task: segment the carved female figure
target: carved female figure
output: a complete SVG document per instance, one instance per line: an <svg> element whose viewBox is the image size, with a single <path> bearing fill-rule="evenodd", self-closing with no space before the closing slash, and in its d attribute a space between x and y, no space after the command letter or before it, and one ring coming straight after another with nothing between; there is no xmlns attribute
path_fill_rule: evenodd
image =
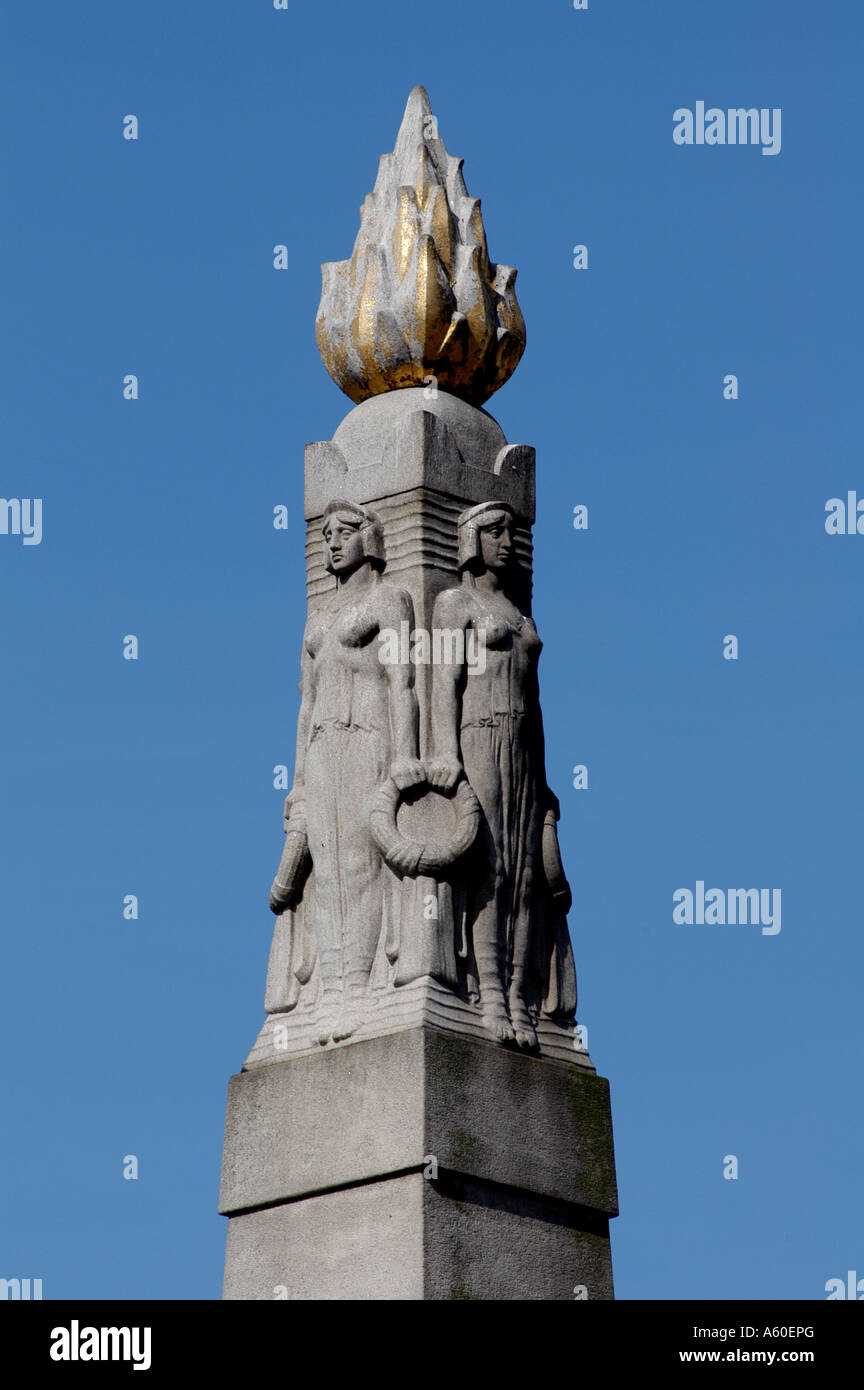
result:
<svg viewBox="0 0 864 1390"><path fill-rule="evenodd" d="M522 613L506 592L514 558L514 514L505 503L490 501L464 511L458 519L460 587L443 591L436 600L432 623L436 630L463 629L462 651L470 651L469 634L485 646L485 665L438 663L433 672L432 719L433 754L428 760L428 783L442 791L450 790L464 774L479 799L483 815L470 866L466 865L467 922L484 1020L493 1038L531 1049L537 1046L535 1024L541 1012L561 1023L572 1022L576 1001L576 978L565 917L571 901L557 846L557 802L546 783L544 746L537 671L541 643L532 619Z"/></svg>
<svg viewBox="0 0 864 1390"><path fill-rule="evenodd" d="M303 891L309 857L314 871L312 910L321 981L316 1037L321 1044L350 1036L363 1020L369 977L386 914L385 897L392 883L369 829L369 812L376 793L388 774L403 789L423 782L424 770L418 759L418 717L412 665L379 660L380 635L407 621L413 629L413 606L409 593L382 581L385 559L382 525L375 514L351 502L332 500L322 519L328 569L336 578L336 589L329 601L308 619L302 645L301 692L293 786L286 801L286 847L271 893L271 906L276 913L295 905Z"/></svg>

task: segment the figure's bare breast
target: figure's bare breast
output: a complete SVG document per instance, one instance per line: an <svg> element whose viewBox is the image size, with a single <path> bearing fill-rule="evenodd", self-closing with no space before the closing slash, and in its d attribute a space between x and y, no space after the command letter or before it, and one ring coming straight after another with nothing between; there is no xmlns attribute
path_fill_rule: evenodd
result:
<svg viewBox="0 0 864 1390"><path fill-rule="evenodd" d="M330 723L387 731L389 727L388 689L385 669L379 657L381 632L388 624L398 592L382 585L357 601L331 605L320 611L310 623L304 641L313 665L314 697L311 720L311 729Z"/></svg>
<svg viewBox="0 0 864 1390"><path fill-rule="evenodd" d="M462 726L500 721L500 717L517 719L524 715L534 687L534 674L541 644L532 620L521 614L512 604L491 602L472 594L465 608L466 628L472 628L476 635L477 648L484 654L474 673L467 674L463 690L461 722ZM480 669L485 659L485 670Z"/></svg>

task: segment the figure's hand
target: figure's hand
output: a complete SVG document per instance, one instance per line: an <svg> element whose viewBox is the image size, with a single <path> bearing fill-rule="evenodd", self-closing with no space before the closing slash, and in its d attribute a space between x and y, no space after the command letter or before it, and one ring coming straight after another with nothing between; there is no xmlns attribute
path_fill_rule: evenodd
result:
<svg viewBox="0 0 864 1390"><path fill-rule="evenodd" d="M427 779L430 786L440 792L448 792L452 790L464 774L464 767L458 758L448 755L434 755L427 767Z"/></svg>
<svg viewBox="0 0 864 1390"><path fill-rule="evenodd" d="M403 791L418 786L423 785L426 781L426 771L422 763L417 759L405 759L394 761L390 766L390 776L398 788Z"/></svg>
<svg viewBox="0 0 864 1390"><path fill-rule="evenodd" d="M309 865L307 836L304 831L293 829L287 835L278 871L271 887L269 900L271 910L277 915L295 906L300 900Z"/></svg>
<svg viewBox="0 0 864 1390"><path fill-rule="evenodd" d="M301 789L296 791L292 789L284 799L283 823L286 833L290 830L295 830L302 833L306 832L306 812L305 789Z"/></svg>
<svg viewBox="0 0 864 1390"><path fill-rule="evenodd" d="M298 805L292 806L290 812L285 818L284 823L284 827L286 834L296 833L305 836L307 832L306 807L305 802Z"/></svg>
<svg viewBox="0 0 864 1390"><path fill-rule="evenodd" d="M284 883L277 877L270 888L269 903L271 911L278 916L290 908L295 907L298 896L293 886Z"/></svg>
<svg viewBox="0 0 864 1390"><path fill-rule="evenodd" d="M558 839L556 820L557 803L550 807L545 814L542 835L542 858L544 871L551 897L556 910L566 917L572 904L572 896L569 884L564 871Z"/></svg>
<svg viewBox="0 0 864 1390"><path fill-rule="evenodd" d="M556 823L560 820L561 816L559 800L547 785L544 791L541 795L541 799L552 812Z"/></svg>
<svg viewBox="0 0 864 1390"><path fill-rule="evenodd" d="M402 844L395 847L391 852L388 859L391 867L400 871L405 874L412 876L417 872L422 856L422 846L413 841L405 840Z"/></svg>
<svg viewBox="0 0 864 1390"><path fill-rule="evenodd" d="M568 883L564 879L564 886L553 893L551 897L556 908L565 918L569 913L572 906L572 894Z"/></svg>

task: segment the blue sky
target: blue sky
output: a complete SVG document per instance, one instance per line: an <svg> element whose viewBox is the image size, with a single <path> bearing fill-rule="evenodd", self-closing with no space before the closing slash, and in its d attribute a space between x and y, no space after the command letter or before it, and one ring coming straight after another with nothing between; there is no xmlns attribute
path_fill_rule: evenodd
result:
<svg viewBox="0 0 864 1390"><path fill-rule="evenodd" d="M861 1085L862 536L826 536L825 501L864 486L860 441L861 7L788 0L670 1L459 5L458 15L382 0L274 9L269 0L71 6L17 1L3 17L4 337L1 495L44 499L42 544L0 534L2 605L0 912L2 918L0 1275L43 1278L45 1297L218 1298L225 1228L216 1211L225 1092L260 1027L271 922L266 895L280 850L282 799L271 770L293 756L302 602L302 446L330 437L350 406L320 365L313 335L322 261L348 257L380 153L391 149L410 87L424 83L449 151L464 156L468 192L481 198L492 258L517 266L529 345L515 376L488 405L510 440L537 446L536 607L550 783L562 797L562 848L576 898L571 923L591 1055L611 1084L622 1214L612 1231L619 1298L824 1298L827 1279L864 1268ZM697 883L782 889L782 930L673 924L672 893ZM782 109L782 151L674 144L673 110L705 105ZM140 660L121 659L126 633L140 636ZM278 503L295 517L288 533L271 528ZM140 117L138 142L121 138L126 113ZM123 1180L123 1155L139 1156L139 1181ZM574 764L589 766L589 790L572 789ZM589 246L589 269L573 270L573 245ZM289 271L273 270L274 244L288 246ZM123 400L125 374L139 376L140 399ZM723 660L724 635L739 636L739 660ZM723 400L725 374L739 376L739 400ZM139 920L122 919L127 893L140 897ZM587 532L570 524L578 503L590 507ZM725 1155L739 1157L739 1180L723 1180Z"/></svg>

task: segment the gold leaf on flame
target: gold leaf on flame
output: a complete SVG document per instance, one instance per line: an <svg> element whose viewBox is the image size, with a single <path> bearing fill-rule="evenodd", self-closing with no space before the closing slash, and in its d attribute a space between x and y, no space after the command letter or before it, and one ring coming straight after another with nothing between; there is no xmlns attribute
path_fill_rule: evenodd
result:
<svg viewBox="0 0 864 1390"><path fill-rule="evenodd" d="M419 230L419 219L417 205L413 188L409 187L400 187L397 196L397 207L392 240L393 257L399 279L403 279Z"/></svg>
<svg viewBox="0 0 864 1390"><path fill-rule="evenodd" d="M462 176L462 160L447 154L424 88L416 87L410 94L393 152L382 156L374 189L363 202L360 226L351 259L322 266L322 296L316 323L316 338L325 367L337 383L355 402L396 388L419 385L433 368L439 386L480 405L510 377L525 347L525 325L515 294L515 269L490 263L479 199L469 197Z"/></svg>

